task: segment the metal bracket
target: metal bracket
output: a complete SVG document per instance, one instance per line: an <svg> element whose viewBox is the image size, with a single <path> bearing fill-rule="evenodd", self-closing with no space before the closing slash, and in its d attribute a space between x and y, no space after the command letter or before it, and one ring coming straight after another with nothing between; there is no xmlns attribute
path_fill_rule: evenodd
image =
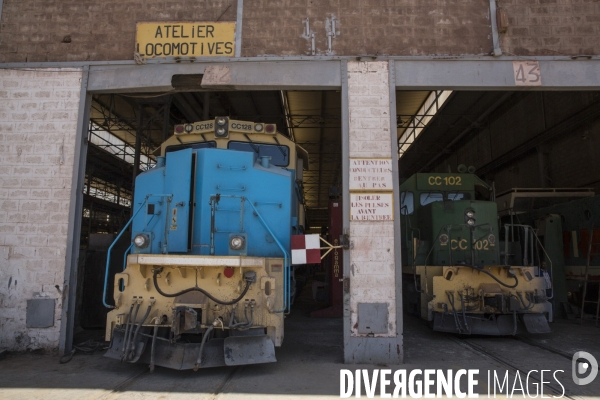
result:
<svg viewBox="0 0 600 400"><path fill-rule="evenodd" d="M321 250L326 249L327 251L321 256L321 260L334 249L338 249L343 247L341 245L335 246L328 242L326 240L319 236L319 239L328 246L326 247L320 247Z"/></svg>
<svg viewBox="0 0 600 400"><path fill-rule="evenodd" d="M339 240L340 244L343 249L348 250L350 247L350 238L349 234L346 229L345 232L341 235L340 236Z"/></svg>
<svg viewBox="0 0 600 400"><path fill-rule="evenodd" d="M349 293L350 291L350 278L348 277L344 277L342 281L343 283L343 287L344 293Z"/></svg>
<svg viewBox="0 0 600 400"><path fill-rule="evenodd" d="M309 18L307 17L308 18L301 20L304 25L304 29L302 37L308 40L309 38L311 41L311 55L315 55L316 52L315 47L315 35L314 33L310 31L310 27Z"/></svg>
<svg viewBox="0 0 600 400"><path fill-rule="evenodd" d="M335 39L337 35L336 28L336 23L337 19L336 19L335 15L332 14L330 18L326 18L326 30L327 40L328 44L327 55L333 55L332 44L333 39Z"/></svg>

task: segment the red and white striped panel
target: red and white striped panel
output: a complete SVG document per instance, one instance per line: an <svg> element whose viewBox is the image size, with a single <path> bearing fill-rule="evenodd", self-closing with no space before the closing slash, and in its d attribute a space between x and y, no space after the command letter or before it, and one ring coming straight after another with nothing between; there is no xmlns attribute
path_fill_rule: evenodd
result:
<svg viewBox="0 0 600 400"><path fill-rule="evenodd" d="M291 244L292 249L291 251L292 265L311 264L321 263L320 243L319 234L312 234L310 235L292 235Z"/></svg>

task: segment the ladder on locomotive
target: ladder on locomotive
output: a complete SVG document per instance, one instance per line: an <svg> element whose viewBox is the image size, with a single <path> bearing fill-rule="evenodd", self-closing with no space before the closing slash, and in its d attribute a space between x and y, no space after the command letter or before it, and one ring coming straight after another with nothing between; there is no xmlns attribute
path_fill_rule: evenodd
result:
<svg viewBox="0 0 600 400"><path fill-rule="evenodd" d="M592 249L595 249L594 245L600 246L600 242L594 242L594 227L593 222L589 231L586 265L585 267L583 292L581 308L580 323L583 324L584 316L584 307L586 303L596 304L595 323L597 327L599 319L600 311L600 280L590 280L590 268L595 268L590 266L592 257ZM586 300L587 291L588 283L597 284L598 286L598 296L596 300ZM598 252L593 253L598 255Z"/></svg>

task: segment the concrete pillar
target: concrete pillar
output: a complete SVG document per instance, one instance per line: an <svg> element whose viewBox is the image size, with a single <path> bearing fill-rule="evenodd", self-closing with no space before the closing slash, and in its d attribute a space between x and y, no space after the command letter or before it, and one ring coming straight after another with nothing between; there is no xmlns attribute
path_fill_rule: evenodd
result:
<svg viewBox="0 0 600 400"><path fill-rule="evenodd" d="M398 207L393 206L397 196L397 157L395 119L395 90L393 82L393 67L390 75L390 62L347 62L347 109L348 127L347 132L349 175L352 180L351 170L357 161L365 163L371 160L387 160L389 167L378 175L396 187L395 192L388 186L366 192L354 189L350 190L350 200L355 194L376 195L381 194L394 199L390 212L394 214L391 219L377 220L348 220L350 243L348 269L349 287L345 295L345 363L372 363L395 364L401 363L403 358L402 343L401 291L398 263L400 247L399 226L393 218L399 218ZM356 214L356 205L351 202L349 211Z"/></svg>

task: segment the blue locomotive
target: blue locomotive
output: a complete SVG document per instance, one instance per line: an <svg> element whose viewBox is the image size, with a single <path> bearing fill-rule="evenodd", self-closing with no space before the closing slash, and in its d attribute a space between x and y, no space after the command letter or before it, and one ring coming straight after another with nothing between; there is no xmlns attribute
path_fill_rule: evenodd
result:
<svg viewBox="0 0 600 400"><path fill-rule="evenodd" d="M274 347L281 345L284 337L284 314L289 311L292 296L290 248L291 235L302 231L303 209L297 183L307 162L307 152L277 131L275 125L231 120L224 116L213 120L175 126L175 134L163 144L155 167L136 178L131 233L132 242L124 270L114 276L114 305L104 303L113 310L107 316L106 339L112 341L106 356L128 362L140 362L177 369L194 369L218 366L276 362Z"/></svg>

